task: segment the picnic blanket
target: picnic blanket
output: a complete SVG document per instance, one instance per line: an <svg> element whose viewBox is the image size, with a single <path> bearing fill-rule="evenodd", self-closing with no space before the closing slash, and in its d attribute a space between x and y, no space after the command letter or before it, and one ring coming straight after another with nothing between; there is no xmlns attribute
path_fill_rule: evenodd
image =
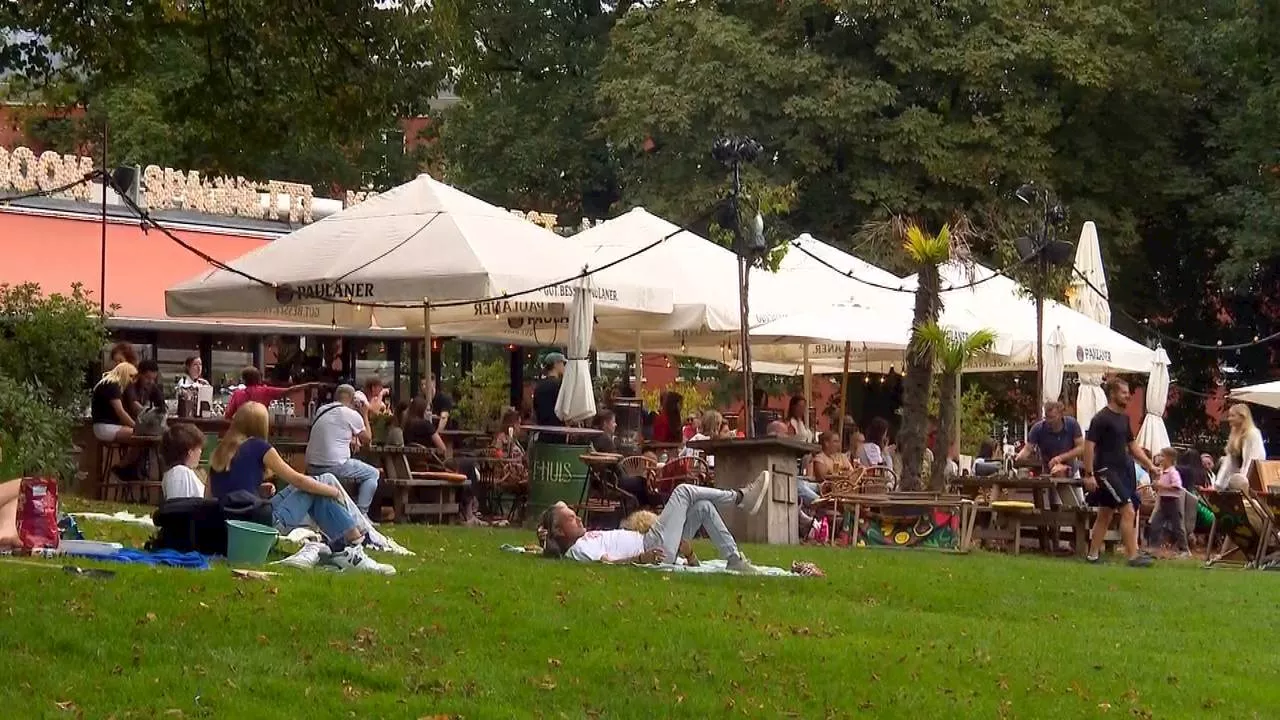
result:
<svg viewBox="0 0 1280 720"><path fill-rule="evenodd" d="M72 518L85 519L107 522L118 522L134 524L154 528L154 522L150 516L137 516L125 511L121 511L113 514L100 513L96 512L80 512L68 513Z"/></svg>
<svg viewBox="0 0 1280 720"><path fill-rule="evenodd" d="M192 569L209 569L209 559L197 552L181 553L170 550L147 551L125 548L108 555L84 555L86 558L131 564L141 564ZM67 553L66 557L78 557L76 553Z"/></svg>

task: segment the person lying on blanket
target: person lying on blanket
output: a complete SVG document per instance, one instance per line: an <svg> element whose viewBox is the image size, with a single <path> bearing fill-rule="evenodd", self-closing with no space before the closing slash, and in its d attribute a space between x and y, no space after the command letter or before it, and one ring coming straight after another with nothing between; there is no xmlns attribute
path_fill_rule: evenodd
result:
<svg viewBox="0 0 1280 720"><path fill-rule="evenodd" d="M763 472L755 481L740 490L728 490L683 484L676 487L658 519L645 533L624 529L605 531L587 531L574 511L560 502L543 513L539 526L539 539L545 541L544 556L563 557L582 562L603 562L613 564L649 564L674 563L677 557L692 555L687 542L704 529L731 571L752 574L759 572L742 553L725 525L717 507L738 506L750 514L758 512L769 492L772 476Z"/></svg>

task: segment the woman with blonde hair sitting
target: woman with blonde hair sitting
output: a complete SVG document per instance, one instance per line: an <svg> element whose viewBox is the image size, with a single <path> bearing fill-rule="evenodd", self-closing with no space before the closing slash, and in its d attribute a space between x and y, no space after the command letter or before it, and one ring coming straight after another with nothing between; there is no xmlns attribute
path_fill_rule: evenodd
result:
<svg viewBox="0 0 1280 720"><path fill-rule="evenodd" d="M211 495L220 500L237 491L258 494L270 474L288 484L271 499L273 525L285 532L306 525L309 516L329 541L328 548L318 543L310 543L288 561L291 566L314 567L326 553L330 562L340 568L394 575L395 568L377 562L366 556L361 547L364 537L357 520L347 507L343 491L334 475L327 473L312 478L291 467L269 443L269 413L264 405L250 400L239 407L232 418L231 427L222 438L211 456L209 476Z"/></svg>
<svg viewBox="0 0 1280 720"><path fill-rule="evenodd" d="M94 435L100 442L116 442L126 440L132 437L136 423L123 404L124 390L130 386L138 374L136 366L127 362L120 362L104 374L92 390L90 409Z"/></svg>
<svg viewBox="0 0 1280 720"><path fill-rule="evenodd" d="M1248 474L1253 464L1265 461L1267 454L1261 432L1254 423L1251 412L1246 404L1241 403L1233 405L1228 409L1227 418L1230 429L1225 455L1221 460L1214 484L1215 489L1248 490Z"/></svg>

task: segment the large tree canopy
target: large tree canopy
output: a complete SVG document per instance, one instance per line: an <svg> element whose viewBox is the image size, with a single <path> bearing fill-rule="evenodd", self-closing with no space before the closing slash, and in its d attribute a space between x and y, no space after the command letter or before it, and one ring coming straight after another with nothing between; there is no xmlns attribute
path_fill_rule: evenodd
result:
<svg viewBox="0 0 1280 720"><path fill-rule="evenodd" d="M27 97L86 107L87 116L78 123L51 128L54 144L67 145L99 138L105 120L114 161L156 163L257 178L278 178L349 187L401 179L414 169L394 167L400 147L385 148L384 133L397 129L400 117L424 113L447 68L432 38L427 6L420 3L354 3L337 0L197 0L116 0L92 3L25 0L4 5L5 25L26 31L12 34L0 58L0 69L9 71L11 92L25 91Z"/></svg>

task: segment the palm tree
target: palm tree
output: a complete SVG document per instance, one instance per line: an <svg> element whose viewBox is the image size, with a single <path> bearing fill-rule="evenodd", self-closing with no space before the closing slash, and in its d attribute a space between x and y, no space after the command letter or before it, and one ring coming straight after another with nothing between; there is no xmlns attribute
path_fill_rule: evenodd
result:
<svg viewBox="0 0 1280 720"><path fill-rule="evenodd" d="M934 348L921 335L921 330L937 323L942 307L940 267L951 259L951 233L947 224L935 235L929 234L913 223L905 231L903 249L917 272L918 284L915 296L912 331L905 363L903 387L902 421L897 440L898 450L902 460L902 474L898 483L902 490L916 490L921 487L927 428L927 416L934 361Z"/></svg>
<svg viewBox="0 0 1280 720"><path fill-rule="evenodd" d="M983 329L963 337L950 333L935 322L916 329L921 345L928 347L939 370L939 422L934 461L931 472L931 488L937 492L943 489L947 455L959 436L957 417L959 406L959 376L965 364L974 357L990 350L996 339L996 334L990 330Z"/></svg>

